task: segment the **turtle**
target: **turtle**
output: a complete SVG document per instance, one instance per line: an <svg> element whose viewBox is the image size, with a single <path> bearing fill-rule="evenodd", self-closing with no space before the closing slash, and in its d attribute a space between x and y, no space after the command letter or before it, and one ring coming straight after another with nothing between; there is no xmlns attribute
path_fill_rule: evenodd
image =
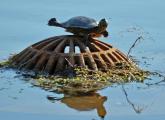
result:
<svg viewBox="0 0 165 120"><path fill-rule="evenodd" d="M102 19L98 22L92 18L87 17L83 16L75 16L77 17L73 17L67 21L62 23L57 22L56 18L52 18L48 21L48 25L51 26L61 27L65 29L66 29L66 31L75 34L73 35L84 36L87 40L88 38L89 37L100 37L102 34L104 37L108 37L108 33L106 29L108 25L108 24L105 18Z"/></svg>
<svg viewBox="0 0 165 120"><path fill-rule="evenodd" d="M64 92L64 97L60 98L59 98L52 96L47 96L47 99L52 102L60 101L62 103L73 109L80 111L87 111L96 109L98 116L101 116L99 117L103 118L105 117L107 112L106 113L106 108L104 106L105 101L107 101L107 97L105 96L101 96L100 94L93 92L95 93L90 93L86 94L79 96L81 95L73 95L65 94Z"/></svg>

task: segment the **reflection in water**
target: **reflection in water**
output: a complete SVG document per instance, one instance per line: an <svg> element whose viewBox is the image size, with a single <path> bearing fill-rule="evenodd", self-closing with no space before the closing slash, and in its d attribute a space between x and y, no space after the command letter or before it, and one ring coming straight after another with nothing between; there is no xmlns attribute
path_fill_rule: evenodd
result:
<svg viewBox="0 0 165 120"><path fill-rule="evenodd" d="M145 108L143 107L138 106L136 107L135 103L134 103L128 98L128 94L125 89L123 83L122 85L122 91L123 91L127 101L132 107L135 112L138 113L138 114L142 112L146 107Z"/></svg>
<svg viewBox="0 0 165 120"><path fill-rule="evenodd" d="M69 107L79 111L88 111L96 109L97 111L98 116L101 116L99 117L104 118L106 114L106 110L104 106L104 102L108 99L107 98L106 96L102 96L97 93L93 93L93 94L82 96L72 96L64 95L64 97L63 98L59 98L48 96L47 95L47 99L53 102L56 101L60 101L60 102L65 104Z"/></svg>

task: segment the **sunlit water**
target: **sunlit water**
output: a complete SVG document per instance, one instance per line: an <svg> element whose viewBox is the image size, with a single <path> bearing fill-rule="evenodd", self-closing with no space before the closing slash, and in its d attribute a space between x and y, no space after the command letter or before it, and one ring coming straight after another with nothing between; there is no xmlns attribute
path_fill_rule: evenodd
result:
<svg viewBox="0 0 165 120"><path fill-rule="evenodd" d="M139 36L143 36L144 40L141 41L131 53L138 60L141 67L148 70L161 72L163 75L165 72L165 46L164 36L165 20L165 0L93 0L50 0L44 1L38 0L32 1L34 0L0 0L0 60L6 59L11 53L18 53L26 47L36 42L51 36L66 34L63 29L52 28L46 25L49 18L55 17L60 21L64 21L73 16L83 15L92 17L98 20L104 17L108 19L110 25L109 26L110 38L101 38L102 40L111 44L126 53L132 44ZM113 86L100 91L96 94L92 96L82 97L70 97L66 95L52 93L33 86L29 82L25 81L20 77L15 77L18 75L12 70L0 70L0 120L34 120L38 119L43 120L97 120L101 119L100 116L104 115L106 120L119 120L123 119L130 120L161 120L165 119L165 86L164 82L147 86L146 83L155 83L162 80L158 77L153 77L152 80L148 80L143 83L131 83L123 85L113 85ZM58 100L48 100L46 96L53 96L59 98Z"/></svg>

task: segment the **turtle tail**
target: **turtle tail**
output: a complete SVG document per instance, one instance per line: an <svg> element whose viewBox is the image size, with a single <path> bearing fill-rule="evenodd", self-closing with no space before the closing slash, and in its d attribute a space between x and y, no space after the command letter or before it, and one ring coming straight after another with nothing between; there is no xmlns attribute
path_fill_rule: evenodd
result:
<svg viewBox="0 0 165 120"><path fill-rule="evenodd" d="M50 26L54 26L61 27L63 26L61 24L57 22L56 18L51 18L48 22L49 27Z"/></svg>

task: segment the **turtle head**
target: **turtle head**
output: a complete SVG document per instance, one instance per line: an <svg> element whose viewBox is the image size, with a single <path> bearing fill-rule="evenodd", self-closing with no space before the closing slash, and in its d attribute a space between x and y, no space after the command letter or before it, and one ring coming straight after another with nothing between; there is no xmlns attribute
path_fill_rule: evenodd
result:
<svg viewBox="0 0 165 120"><path fill-rule="evenodd" d="M98 28L99 26L100 30L104 30L103 31L107 28L108 24L106 20L107 19L102 19L99 21Z"/></svg>
<svg viewBox="0 0 165 120"><path fill-rule="evenodd" d="M108 35L108 31L107 33L106 29L108 25L108 23L106 19L102 19L99 21L98 28L98 32L104 36L105 37L109 36Z"/></svg>
<svg viewBox="0 0 165 120"><path fill-rule="evenodd" d="M54 26L61 27L63 26L61 24L57 22L56 18L51 18L48 22L49 27L50 26Z"/></svg>

